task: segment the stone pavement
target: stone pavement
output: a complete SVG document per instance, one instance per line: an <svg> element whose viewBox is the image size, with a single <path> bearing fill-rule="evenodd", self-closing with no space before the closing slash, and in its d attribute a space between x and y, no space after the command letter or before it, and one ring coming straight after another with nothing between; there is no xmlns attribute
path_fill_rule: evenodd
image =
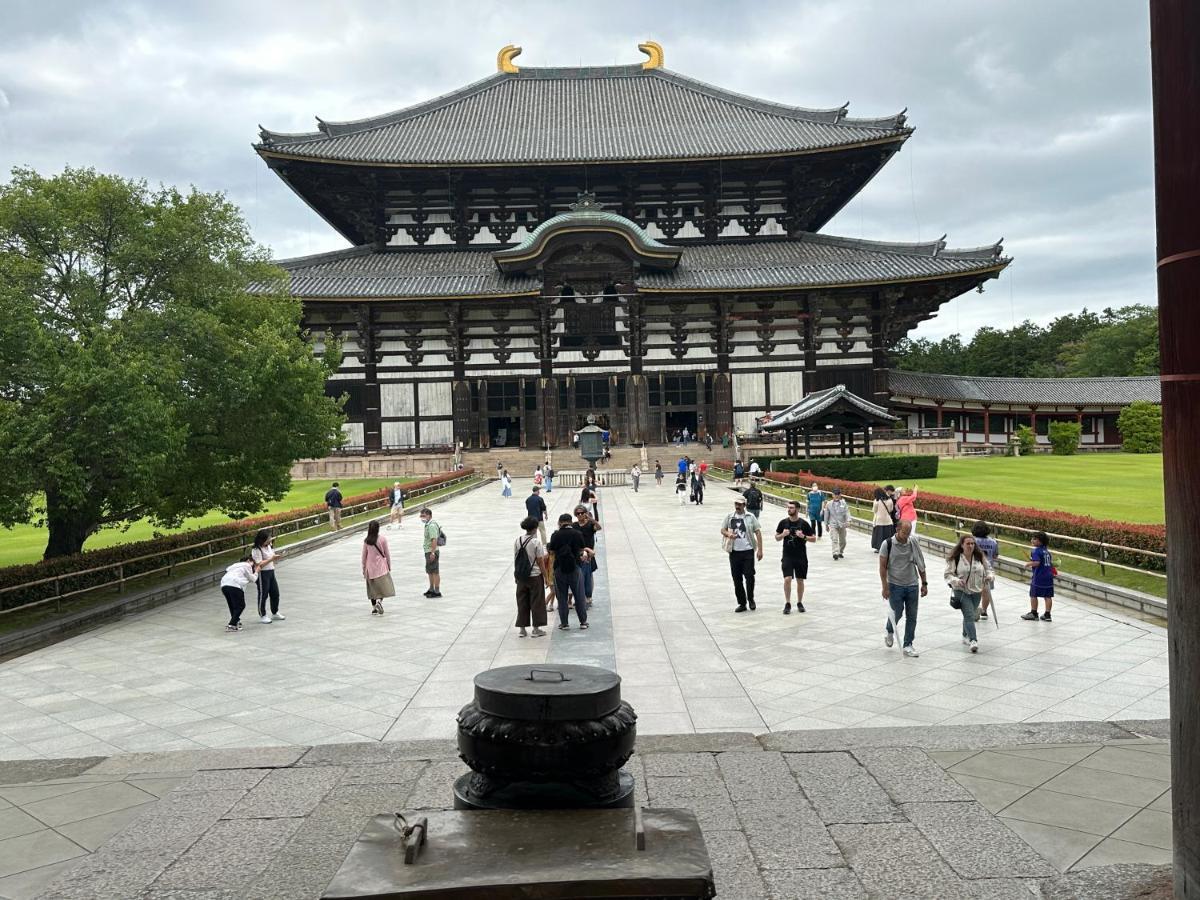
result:
<svg viewBox="0 0 1200 900"><path fill-rule="evenodd" d="M215 588L0 664L0 759L106 756L128 752L450 737L457 709L470 698L473 674L496 665L575 661L617 667L644 734L740 730L755 732L843 727L1162 718L1168 711L1165 628L1060 598L1053 623L1024 622L1026 587L1002 579L996 591L1001 626L980 622L980 653L971 656L959 642L961 621L933 572L931 596L921 603L916 660L882 646L884 607L866 537L852 531L845 560L831 561L826 540L812 545L806 613L783 617L778 546L770 539L759 572L758 611L735 616L726 559L719 549L718 528L733 495L714 482L705 507L678 506L668 486L656 488L649 477L638 495L628 488L603 489L601 553L591 628L520 640L515 632L510 550L529 482L518 481L514 498L504 501L492 484L435 508L450 541L443 554L444 600L425 600L417 519L389 534L400 592L382 618L370 616L359 571L360 540L357 536L279 565L286 621L263 625L248 613L243 633L224 634L225 604ZM548 496L551 517L574 506L579 491L560 489ZM770 530L782 511L767 509Z"/></svg>
<svg viewBox="0 0 1200 900"><path fill-rule="evenodd" d="M1119 898L1165 884L1169 854L1160 848L1166 722L1080 723L792 731L756 737L741 732L641 737L629 766L641 805L691 807L701 823L722 900L833 898L1045 898L1049 900ZM0 898L59 900L258 900L320 897L369 815L451 807L451 781L465 769L451 741L425 741L131 754L107 759L0 762L0 782L24 781L25 787L0 789L45 824L37 840L13 836L0 844ZM65 816L96 812L130 800L132 790L147 793L97 852L84 856L85 838L105 830L51 825ZM1133 769L1134 781L1118 777Z"/></svg>

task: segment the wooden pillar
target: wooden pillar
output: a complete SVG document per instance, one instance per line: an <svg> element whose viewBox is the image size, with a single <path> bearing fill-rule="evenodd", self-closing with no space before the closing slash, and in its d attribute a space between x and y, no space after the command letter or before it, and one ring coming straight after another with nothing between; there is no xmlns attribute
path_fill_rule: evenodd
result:
<svg viewBox="0 0 1200 900"><path fill-rule="evenodd" d="M1168 652L1170 688L1174 893L1178 900L1200 898L1200 718L1200 597L1194 588L1200 573L1200 508L1194 500L1200 493L1200 416L1200 344L1195 339L1196 296L1200 286L1200 218L1195 215L1195 199L1200 193L1200 121L1193 112L1200 107L1200 7L1190 0L1150 0L1150 22L1154 108L1157 265L1167 546Z"/></svg>
<svg viewBox="0 0 1200 900"><path fill-rule="evenodd" d="M940 429L943 427L943 404L941 401L937 401L936 405L937 409L936 414L936 427Z"/></svg>
<svg viewBox="0 0 1200 900"><path fill-rule="evenodd" d="M839 434L839 455L843 457L847 455L846 437L845 433Z"/></svg>
<svg viewBox="0 0 1200 900"><path fill-rule="evenodd" d="M811 435L810 431L807 427L803 429L805 452L805 458L811 458L812 454L811 449Z"/></svg>
<svg viewBox="0 0 1200 900"><path fill-rule="evenodd" d="M1035 444L1034 445L1036 448L1037 434L1037 413L1038 407L1034 406L1030 406L1030 427L1033 432Z"/></svg>
<svg viewBox="0 0 1200 900"><path fill-rule="evenodd" d="M990 407L984 404L983 411L984 443L985 446L990 446Z"/></svg>
<svg viewBox="0 0 1200 900"><path fill-rule="evenodd" d="M870 454L870 425L864 426L863 445L863 455L866 456Z"/></svg>
<svg viewBox="0 0 1200 900"><path fill-rule="evenodd" d="M847 433L849 454L850 458L854 456L854 434L852 429Z"/></svg>

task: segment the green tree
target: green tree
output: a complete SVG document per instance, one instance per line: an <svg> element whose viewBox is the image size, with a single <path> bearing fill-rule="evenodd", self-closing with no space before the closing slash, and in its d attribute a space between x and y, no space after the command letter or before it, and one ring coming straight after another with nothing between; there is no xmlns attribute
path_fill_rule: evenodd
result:
<svg viewBox="0 0 1200 900"><path fill-rule="evenodd" d="M1117 424L1122 436L1122 451L1133 453L1156 453L1162 451L1162 413L1161 406L1147 401L1135 401L1121 411L1118 417Z"/></svg>
<svg viewBox="0 0 1200 900"><path fill-rule="evenodd" d="M1075 455L1080 443L1081 429L1080 424L1076 422L1051 421L1048 425L1048 436L1053 455Z"/></svg>
<svg viewBox="0 0 1200 900"><path fill-rule="evenodd" d="M49 529L46 557L78 552L97 529L147 517L165 526L214 508L236 515L255 512L287 491L290 464L297 458L323 455L336 443L341 419L338 403L324 396L324 381L338 359L317 360L300 331L300 305L288 292L284 275L251 240L239 211L219 195L178 191L73 168L48 179L26 169L14 169L10 183L0 186L0 415L0 463L7 474L0 486L0 524L44 523Z"/></svg>
<svg viewBox="0 0 1200 900"><path fill-rule="evenodd" d="M1074 342L1066 345L1060 355L1064 363L1066 375L1078 377L1109 377L1159 374L1158 345L1158 318L1156 309L1143 305L1132 305L1118 310L1105 310L1099 325Z"/></svg>

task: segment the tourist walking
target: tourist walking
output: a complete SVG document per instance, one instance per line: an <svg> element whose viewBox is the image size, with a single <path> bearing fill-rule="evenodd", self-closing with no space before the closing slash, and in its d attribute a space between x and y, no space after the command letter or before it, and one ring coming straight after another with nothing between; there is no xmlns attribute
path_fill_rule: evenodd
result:
<svg viewBox="0 0 1200 900"><path fill-rule="evenodd" d="M898 628L900 616L906 618L902 649L905 656L918 658L919 654L914 646L919 598L927 595L928 591L925 562L917 541L911 537L911 525L903 521L897 528L895 535L884 541L879 550L879 574L882 586L882 596L889 603L891 614L886 623L885 646L892 647L894 643L894 624Z"/></svg>
<svg viewBox="0 0 1200 900"><path fill-rule="evenodd" d="M248 584L256 581L258 577L257 565L249 554L228 566L220 582L220 589L227 603L230 616L229 621L225 628L226 633L241 631L243 627L240 620L246 605L243 588Z"/></svg>
<svg viewBox="0 0 1200 900"><path fill-rule="evenodd" d="M742 493L746 502L747 511L757 519L762 517L761 515L764 499L762 492L752 480L749 487Z"/></svg>
<svg viewBox="0 0 1200 900"><path fill-rule="evenodd" d="M544 482L547 494L552 492L553 488L554 469L548 460L543 469Z"/></svg>
<svg viewBox="0 0 1200 900"><path fill-rule="evenodd" d="M583 580L583 588L588 608L592 607L594 583L594 574L598 567L598 561L596 557L595 540L595 534L603 529L600 523L592 518L585 506L580 505L575 508L576 521L574 526L580 533L583 539L584 553L580 563Z"/></svg>
<svg viewBox="0 0 1200 900"><path fill-rule="evenodd" d="M791 590L794 579L796 590L796 610L800 613L806 612L803 602L805 583L808 570L807 543L815 540L813 527L800 516L800 506L797 500L789 500L787 506L787 516L778 523L775 535L775 540L782 543L782 564L785 604L783 611L784 615L791 614Z"/></svg>
<svg viewBox="0 0 1200 900"><path fill-rule="evenodd" d="M687 457L681 455L677 464L677 472L686 475L688 471L688 461Z"/></svg>
<svg viewBox="0 0 1200 900"><path fill-rule="evenodd" d="M550 582L550 572L548 564L548 551L537 535L539 521L528 516L519 523L524 535L516 538L514 545L514 572L517 612L516 625L519 629L519 638L527 637L527 628L532 624L532 636L536 638L545 634L541 627L547 625L547 586Z"/></svg>
<svg viewBox="0 0 1200 900"><path fill-rule="evenodd" d="M762 471L760 466L756 459L752 459L748 470L751 480L761 477Z"/></svg>
<svg viewBox="0 0 1200 900"><path fill-rule="evenodd" d="M688 428L685 426L682 430L682 442L684 446L688 446L690 436Z"/></svg>
<svg viewBox="0 0 1200 900"><path fill-rule="evenodd" d="M962 641L975 654L978 650L976 626L980 601L989 577L989 569L986 558L973 535L963 535L947 558L944 571L944 577L952 592L951 605L960 609L963 620Z"/></svg>
<svg viewBox="0 0 1200 900"><path fill-rule="evenodd" d="M283 556L273 549L273 535L270 529L260 529L255 536L250 556L258 568L258 613L262 624L270 624L276 620L283 620L287 617L279 612L280 598L280 591L275 569L275 561Z"/></svg>
<svg viewBox="0 0 1200 900"><path fill-rule="evenodd" d="M341 516L343 504L343 496L339 488L339 482L333 482L329 491L327 491L324 497L324 501L327 507L331 529L336 531L341 529Z"/></svg>
<svg viewBox="0 0 1200 900"><path fill-rule="evenodd" d="M558 528L551 537L548 548L553 557L554 588L558 604L560 630L569 630L569 611L573 603L580 625L580 629L587 629L587 607L581 564L584 554L583 536L574 526L570 513L562 513L558 520Z"/></svg>
<svg viewBox="0 0 1200 900"><path fill-rule="evenodd" d="M372 607L372 615L384 615L383 600L395 596L395 590L391 574L390 552L386 538L380 531L378 519L369 524L363 544L361 554L361 567L363 576L366 583L367 595Z"/></svg>
<svg viewBox="0 0 1200 900"><path fill-rule="evenodd" d="M389 495L390 503L390 524L394 527L399 527L402 523L405 496L400 481L395 481Z"/></svg>
<svg viewBox="0 0 1200 900"><path fill-rule="evenodd" d="M711 452L713 444L713 439L711 433L706 433L704 441L707 451Z"/></svg>
<svg viewBox="0 0 1200 900"><path fill-rule="evenodd" d="M972 527L972 535L975 539L976 545L984 555L989 565L989 578L984 587L981 606L979 612L979 618L987 618L992 601L992 591L994 587L995 575L999 553L999 546L997 541L990 537L990 526L985 521L979 520Z"/></svg>
<svg viewBox="0 0 1200 900"><path fill-rule="evenodd" d="M512 498L512 482L506 470L502 470L500 478L502 489L502 498Z"/></svg>
<svg viewBox="0 0 1200 900"><path fill-rule="evenodd" d="M545 523L548 518L548 511L544 500L540 495L540 486L534 485L530 496L526 498L525 503L528 515L538 521L539 536L543 543L547 543L547 536Z"/></svg>
<svg viewBox="0 0 1200 900"><path fill-rule="evenodd" d="M433 521L431 510L426 507L421 510L420 517L423 524L423 549L425 561L425 571L428 577L429 589L423 594L428 598L441 598L442 594L440 590L440 547L446 542L443 533L439 525Z"/></svg>
<svg viewBox="0 0 1200 900"><path fill-rule="evenodd" d="M691 493L693 502L699 505L703 505L706 482L705 476L699 467L696 467L691 476Z"/></svg>
<svg viewBox="0 0 1200 900"><path fill-rule="evenodd" d="M675 490L681 507L687 505L687 495L688 491L687 476L684 472L679 472L676 477Z"/></svg>
<svg viewBox="0 0 1200 900"><path fill-rule="evenodd" d="M727 552L737 605L734 611L738 613L756 609L754 596L755 588L755 560L763 559L763 543L760 524L757 518L748 511L745 497L737 497L734 501L734 512L727 515L722 524L723 549Z"/></svg>
<svg viewBox="0 0 1200 900"><path fill-rule="evenodd" d="M739 460L735 460L734 464L733 473L734 486L739 488L745 475L743 463Z"/></svg>
<svg viewBox="0 0 1200 900"><path fill-rule="evenodd" d="M819 489L818 484L814 482L806 497L808 517L817 539L821 538L823 531L823 523L822 510L825 498L823 492Z"/></svg>
<svg viewBox="0 0 1200 900"><path fill-rule="evenodd" d="M915 485L912 489L898 488L899 495L895 502L896 515L899 522L909 522L911 534L915 536L917 532L917 513L915 505L918 489Z"/></svg>
<svg viewBox="0 0 1200 900"><path fill-rule="evenodd" d="M837 560L843 558L850 516L848 503L843 497L840 488L834 487L829 501L825 504L823 516L825 527L830 539L832 554L832 559Z"/></svg>
<svg viewBox="0 0 1200 900"><path fill-rule="evenodd" d="M632 484L635 493L639 491L640 478L642 473L640 467L636 462L631 468L630 473Z"/></svg>
<svg viewBox="0 0 1200 900"><path fill-rule="evenodd" d="M598 497L595 480L590 480L582 487L579 504L587 506L590 505L592 509L592 516L597 522L599 521L598 510Z"/></svg>
<svg viewBox="0 0 1200 900"><path fill-rule="evenodd" d="M876 487L874 491L874 497L872 505L872 529L871 546L875 553L879 553L880 549L884 542L895 534L896 530L895 521L893 517L893 503L887 496L885 490Z"/></svg>
<svg viewBox="0 0 1200 900"><path fill-rule="evenodd" d="M1020 618L1032 621L1038 620L1038 599L1042 598L1044 611L1040 617L1042 621L1051 622L1054 591L1054 577L1057 573L1053 563L1053 558L1049 548L1049 538L1045 532L1040 531L1033 533L1030 560L1023 565L1033 571L1029 591L1030 601L1030 611Z"/></svg>
<svg viewBox="0 0 1200 900"><path fill-rule="evenodd" d="M533 483L536 487L541 488L544 486L544 476L542 466L538 465L533 474Z"/></svg>
<svg viewBox="0 0 1200 900"><path fill-rule="evenodd" d="M655 474L656 486L662 486L664 475L660 460L655 460Z"/></svg>

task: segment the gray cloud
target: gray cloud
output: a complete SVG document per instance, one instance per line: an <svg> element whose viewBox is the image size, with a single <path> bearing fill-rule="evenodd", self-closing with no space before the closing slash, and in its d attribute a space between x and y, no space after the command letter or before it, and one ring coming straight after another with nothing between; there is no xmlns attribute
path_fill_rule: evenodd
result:
<svg viewBox="0 0 1200 900"><path fill-rule="evenodd" d="M259 123L283 132L312 130L313 118L350 119L407 106L490 74L500 45L520 43L527 66L637 62L636 43L650 38L664 44L668 68L735 90L796 105L823 107L850 101L853 115L883 115L906 107L917 131L906 147L825 230L836 233L891 240L933 239L947 232L951 246L983 245L1003 236L1016 262L999 280L946 306L919 334L934 336L1078 310L1154 300L1152 158L1148 33L1145 5L1121 0L1005 0L893 2L886 0L661 4L617 0L593 5L535 2L518 4L317 2L173 4L21 1L6 7L0 42L0 168L26 164L48 173L69 164L225 193L243 208L257 238L282 257L338 248L344 243L267 170L250 149Z"/></svg>

